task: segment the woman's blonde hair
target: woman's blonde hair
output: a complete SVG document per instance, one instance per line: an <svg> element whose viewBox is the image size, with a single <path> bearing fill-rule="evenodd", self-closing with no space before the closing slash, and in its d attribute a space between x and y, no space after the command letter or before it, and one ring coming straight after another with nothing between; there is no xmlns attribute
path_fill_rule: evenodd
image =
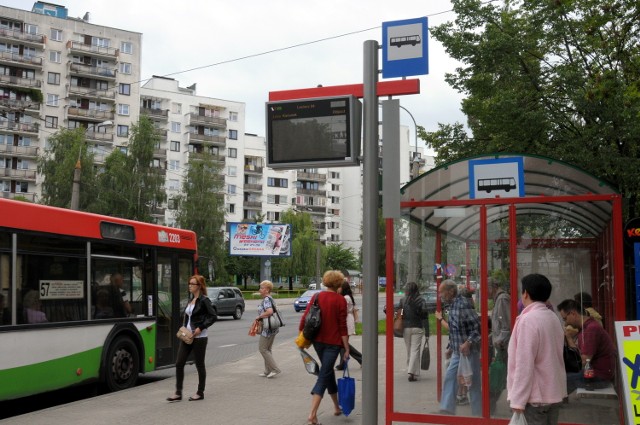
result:
<svg viewBox="0 0 640 425"><path fill-rule="evenodd" d="M322 280L324 285L329 288L337 290L341 286L343 281L344 281L344 277L343 273L337 270L329 270L324 273Z"/></svg>
<svg viewBox="0 0 640 425"><path fill-rule="evenodd" d="M273 283L272 282L268 280L265 280L260 283L261 288L262 287L263 287L267 288L269 292L272 292L273 287Z"/></svg>
<svg viewBox="0 0 640 425"><path fill-rule="evenodd" d="M204 276L200 275L194 275L189 278L188 282L192 281L190 280L195 280L198 284L200 288L200 294L203 295L207 296L208 295L206 286L206 282Z"/></svg>

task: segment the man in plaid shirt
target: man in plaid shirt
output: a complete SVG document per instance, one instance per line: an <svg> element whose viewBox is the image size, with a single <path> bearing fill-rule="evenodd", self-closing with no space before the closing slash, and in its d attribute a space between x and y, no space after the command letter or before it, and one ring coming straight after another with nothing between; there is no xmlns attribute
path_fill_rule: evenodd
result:
<svg viewBox="0 0 640 425"><path fill-rule="evenodd" d="M454 415L456 408L456 398L458 382L458 366L462 355L470 361L473 374L469 388L469 398L472 416L481 416L480 358L480 323L479 318L474 308L472 300L458 294L457 285L451 280L445 280L440 284L439 291L442 303L451 305L448 316L449 342L452 352L451 360L445 374L439 413Z"/></svg>

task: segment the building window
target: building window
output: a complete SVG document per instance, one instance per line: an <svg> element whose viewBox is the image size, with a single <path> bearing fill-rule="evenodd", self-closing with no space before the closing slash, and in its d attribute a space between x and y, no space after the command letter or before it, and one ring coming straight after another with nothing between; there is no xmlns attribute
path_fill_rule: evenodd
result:
<svg viewBox="0 0 640 425"><path fill-rule="evenodd" d="M269 177L268 180L268 186L271 187L276 187L287 188L288 186L288 179L281 178L277 178Z"/></svg>
<svg viewBox="0 0 640 425"><path fill-rule="evenodd" d="M127 125L118 125L117 128L117 136L122 137L128 137L129 126Z"/></svg>
<svg viewBox="0 0 640 425"><path fill-rule="evenodd" d="M62 41L62 30L51 28L50 33L50 39L54 41Z"/></svg>
<svg viewBox="0 0 640 425"><path fill-rule="evenodd" d="M121 42L121 52L127 54L132 54L133 52L133 44L130 42Z"/></svg>
<svg viewBox="0 0 640 425"><path fill-rule="evenodd" d="M170 190L178 190L180 189L179 182L177 179L167 179L167 189Z"/></svg>
<svg viewBox="0 0 640 425"><path fill-rule="evenodd" d="M235 148L229 148L228 151L228 156L231 158L237 158L237 149Z"/></svg>
<svg viewBox="0 0 640 425"><path fill-rule="evenodd" d="M118 114L128 116L129 114L129 105L127 104L118 104Z"/></svg>
<svg viewBox="0 0 640 425"><path fill-rule="evenodd" d="M120 73L129 75L132 71L132 67L131 63L124 62L120 62L119 67L119 71Z"/></svg>
<svg viewBox="0 0 640 425"><path fill-rule="evenodd" d="M331 172L330 174L331 178L335 179L339 179L340 177L340 173L338 172Z"/></svg>
<svg viewBox="0 0 640 425"><path fill-rule="evenodd" d="M91 44L94 46L103 47L108 48L110 45L110 40L105 38L97 37L92 37Z"/></svg>
<svg viewBox="0 0 640 425"><path fill-rule="evenodd" d="M47 94L47 100L46 105L51 106L58 106L59 104L59 96L55 94Z"/></svg>
<svg viewBox="0 0 640 425"><path fill-rule="evenodd" d="M58 126L58 117L52 116L45 116L45 127L50 128L57 128Z"/></svg>
<svg viewBox="0 0 640 425"><path fill-rule="evenodd" d="M61 63L61 52L59 51L50 51L49 54L49 59L51 62L60 63Z"/></svg>
<svg viewBox="0 0 640 425"><path fill-rule="evenodd" d="M119 94L129 96L130 94L131 86L130 84L120 83L119 86Z"/></svg>
<svg viewBox="0 0 640 425"><path fill-rule="evenodd" d="M236 194L236 185L230 184L227 187L227 193L230 194Z"/></svg>
<svg viewBox="0 0 640 425"><path fill-rule="evenodd" d="M227 209L228 213L235 213L235 204L228 204L228 208Z"/></svg>
<svg viewBox="0 0 640 425"><path fill-rule="evenodd" d="M267 211L267 220L274 222L274 221L276 222L280 220L280 212Z"/></svg>
<svg viewBox="0 0 640 425"><path fill-rule="evenodd" d="M237 176L237 167L235 166L228 166L227 171L227 175L231 177L233 177Z"/></svg>
<svg viewBox="0 0 640 425"><path fill-rule="evenodd" d="M178 141L170 141L170 151L179 152L180 152L180 142Z"/></svg>
<svg viewBox="0 0 640 425"><path fill-rule="evenodd" d="M331 185L331 190L334 191L339 191L340 189L340 185L334 184Z"/></svg>
<svg viewBox="0 0 640 425"><path fill-rule="evenodd" d="M181 131L181 123L179 122L171 122L171 132L180 133Z"/></svg>
<svg viewBox="0 0 640 425"><path fill-rule="evenodd" d="M238 121L238 113L236 112L230 111L229 114L229 121L234 121L234 122Z"/></svg>
<svg viewBox="0 0 640 425"><path fill-rule="evenodd" d="M237 140L238 138L238 134L237 130L231 130L230 128L228 138L233 140Z"/></svg>
<svg viewBox="0 0 640 425"><path fill-rule="evenodd" d="M172 113L179 114L183 113L182 112L182 107L181 103L172 103Z"/></svg>
<svg viewBox="0 0 640 425"><path fill-rule="evenodd" d="M48 78L47 80L48 84L56 85L60 85L60 73L50 72L48 72Z"/></svg>
<svg viewBox="0 0 640 425"><path fill-rule="evenodd" d="M169 160L168 163L168 169L174 171L175 171L179 170L180 166L180 161L178 160Z"/></svg>
<svg viewBox="0 0 640 425"><path fill-rule="evenodd" d="M24 26L24 32L30 34L34 35L38 34L38 28L36 25L25 23Z"/></svg>

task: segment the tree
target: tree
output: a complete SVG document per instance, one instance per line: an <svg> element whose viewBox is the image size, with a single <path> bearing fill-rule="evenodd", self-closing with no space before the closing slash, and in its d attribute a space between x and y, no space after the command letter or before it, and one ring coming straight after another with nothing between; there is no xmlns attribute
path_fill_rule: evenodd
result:
<svg viewBox="0 0 640 425"><path fill-rule="evenodd" d="M337 270L352 270L358 268L358 263L356 255L351 248L345 248L343 243L328 245L325 250L325 264L328 269Z"/></svg>
<svg viewBox="0 0 640 425"><path fill-rule="evenodd" d="M124 153L117 148L106 158L104 170L99 179L99 196L92 208L95 212L147 222L153 222L152 210L166 202L166 193L164 189L164 176L159 168L153 166L153 158L154 150L159 143L159 138L150 119L144 115L139 118L138 124L132 126L131 135L128 145L128 153Z"/></svg>
<svg viewBox="0 0 640 425"><path fill-rule="evenodd" d="M468 118L469 136L461 123L440 123L438 131L428 133L420 128L420 136L437 151L438 164L473 155L497 152L515 152L544 155L574 164L615 185L626 198L629 216L635 216L640 206L640 174L636 171L640 163L640 85L640 14L636 2L629 0L600 0L529 2L506 2L502 5L475 0L452 0L453 8L457 15L455 22L449 22L431 29L431 34L444 45L450 56L462 63L455 73L446 76L448 83L467 96L462 103L462 109Z"/></svg>
<svg viewBox="0 0 640 425"><path fill-rule="evenodd" d="M70 207L74 170L78 159L80 159L81 171L80 210L86 210L88 205L94 201L96 194L96 176L93 159L93 155L86 147L85 131L82 127L73 130L61 129L48 138L49 147L38 159L37 171L43 176L44 180L41 186L42 194L41 203L48 205L66 208Z"/></svg>
<svg viewBox="0 0 640 425"><path fill-rule="evenodd" d="M225 219L224 190L224 181L221 177L221 165L213 160L212 155L206 153L198 154L197 158L192 157L189 162L181 194L173 199L176 210L176 222L179 227L194 231L198 237L198 246L199 256L213 262L214 274L218 281L225 282L229 279L224 266L225 257L224 231Z"/></svg>

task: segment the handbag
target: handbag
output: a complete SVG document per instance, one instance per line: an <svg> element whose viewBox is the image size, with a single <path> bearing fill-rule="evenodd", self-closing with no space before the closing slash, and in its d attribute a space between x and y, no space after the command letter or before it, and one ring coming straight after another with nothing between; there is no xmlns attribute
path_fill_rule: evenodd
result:
<svg viewBox="0 0 640 425"><path fill-rule="evenodd" d="M421 356L420 368L425 371L429 370L430 364L430 351L428 341L428 337L425 337L425 340Z"/></svg>
<svg viewBox="0 0 640 425"><path fill-rule="evenodd" d="M338 403L344 415L347 416L354 410L355 404L355 379L350 377L348 369L348 359L344 364L343 377L337 380L338 392Z"/></svg>
<svg viewBox="0 0 640 425"><path fill-rule="evenodd" d="M582 368L582 359L580 353L578 349L574 347L569 347L565 340L563 351L563 356L565 367L565 371L568 373L574 373L579 372Z"/></svg>
<svg viewBox="0 0 640 425"><path fill-rule="evenodd" d="M275 302L271 299L272 308L273 310L273 314L267 317L262 319L263 329L270 330L275 330L279 328L284 325L284 324L276 308Z"/></svg>
<svg viewBox="0 0 640 425"><path fill-rule="evenodd" d="M497 394L501 393L506 387L507 371L506 365L504 361L504 357L503 350L499 350L497 355L494 360L490 365L489 370L489 385L490 393Z"/></svg>
<svg viewBox="0 0 640 425"><path fill-rule="evenodd" d="M319 293L315 295L315 296L307 314L305 318L305 321L303 329L303 334L306 339L313 341L316 337L320 330L321 326L321 311L318 302Z"/></svg>
<svg viewBox="0 0 640 425"><path fill-rule="evenodd" d="M262 324L260 320L256 319L252 322L248 334L250 336L255 336L260 333L261 333L262 329Z"/></svg>
<svg viewBox="0 0 640 425"><path fill-rule="evenodd" d="M176 335L180 340L187 344L191 344L193 341L193 334L191 330L184 326L180 327Z"/></svg>
<svg viewBox="0 0 640 425"><path fill-rule="evenodd" d="M518 412L514 412L509 423L509 425L528 425L524 413Z"/></svg>
<svg viewBox="0 0 640 425"><path fill-rule="evenodd" d="M300 348L300 352L306 371L310 374L315 375L319 375L319 366L316 360L304 349Z"/></svg>
<svg viewBox="0 0 640 425"><path fill-rule="evenodd" d="M401 308L395 312L394 316L393 329L393 333L395 337L399 337L399 338L403 337L404 326L403 325L403 308Z"/></svg>

